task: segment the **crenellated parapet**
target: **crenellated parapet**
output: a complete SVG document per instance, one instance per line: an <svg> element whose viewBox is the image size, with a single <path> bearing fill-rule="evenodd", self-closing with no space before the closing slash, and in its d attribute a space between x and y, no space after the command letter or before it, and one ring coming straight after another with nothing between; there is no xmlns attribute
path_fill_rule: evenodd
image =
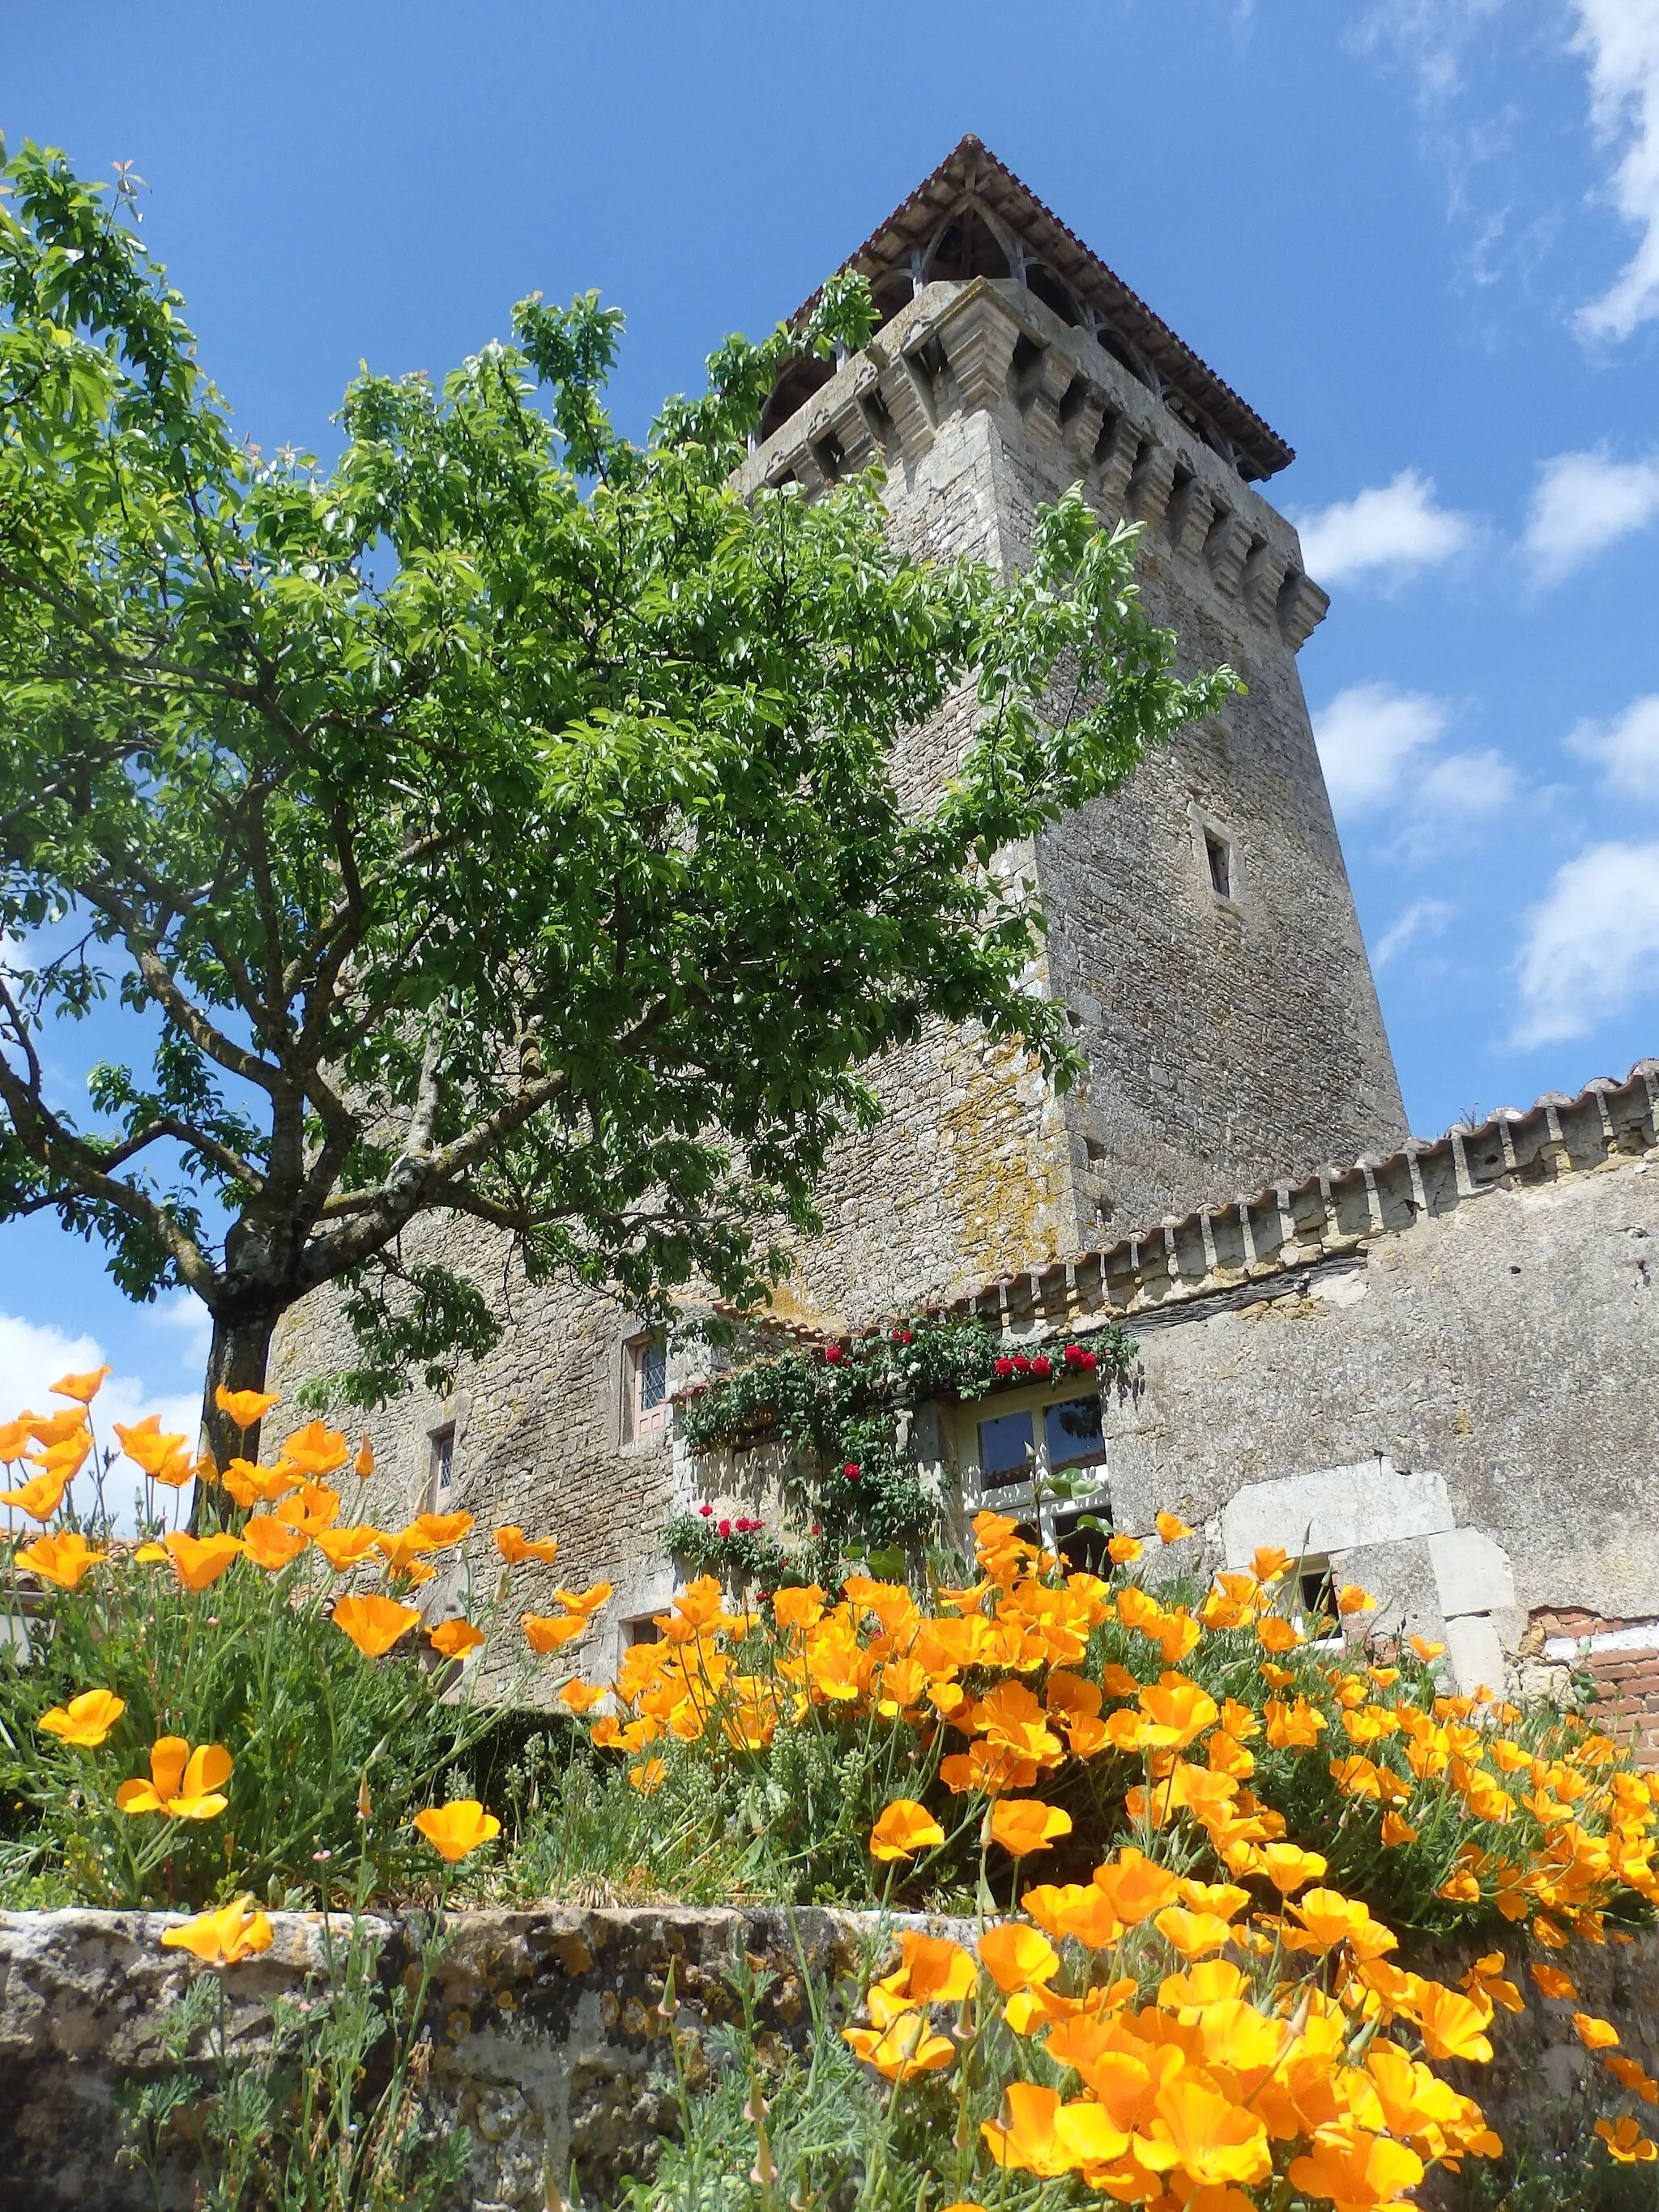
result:
<svg viewBox="0 0 1659 2212"><path fill-rule="evenodd" d="M1304 569L1296 531L1212 444L1110 350L1096 331L1065 319L1031 289L1013 278L928 282L757 447L737 479L741 490L797 483L809 495L875 461L908 482L951 423L983 410L1057 480L1079 480L1103 520L1140 522L1161 557L1295 653L1323 616L1329 600Z"/></svg>

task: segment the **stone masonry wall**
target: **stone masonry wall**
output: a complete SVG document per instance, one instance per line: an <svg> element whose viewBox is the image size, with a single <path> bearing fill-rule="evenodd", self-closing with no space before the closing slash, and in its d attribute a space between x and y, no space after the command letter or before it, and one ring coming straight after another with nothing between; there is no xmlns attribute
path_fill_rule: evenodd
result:
<svg viewBox="0 0 1659 2212"><path fill-rule="evenodd" d="M1462 1685L1557 1688L1580 1653L1615 1694L1610 1717L1652 1738L1659 1572L1659 1062L1643 1062L1623 1085L1608 1082L1399 1153L1196 1214L1080 1260L1004 1281L968 1305L1015 1339L1077 1332L1109 1316L1123 1319L1141 1346L1139 1387L1104 1410L1111 1515L1121 1529L1143 1534L1167 1505L1202 1531L1170 1556L1180 1568L1243 1564L1259 1543L1320 1559L1386 1600L1385 1621L1447 1642Z"/></svg>
<svg viewBox="0 0 1659 2212"><path fill-rule="evenodd" d="M830 1989L832 2027L857 1999L863 1958L884 1964L893 1942L873 1917L812 1908L726 1911L669 1907L628 1911L560 1909L459 1915L426 2011L432 2057L423 2094L437 2121L468 2127L473 2148L465 2200L478 2212L539 2212L574 2170L586 2203L613 2203L623 2176L649 2174L659 2137L677 2124L668 2022L660 2008L671 1966L680 2005L672 2033L693 2088L708 2079L711 2027L738 2014L734 1975L740 1952L767 1983L757 1999L760 2052L769 2070L803 2048L811 2027L809 1978ZM161 2016L200 1969L186 1954L158 1948L166 1916L63 1911L0 1915L0 2170L7 2212L148 2212L153 2202L145 2177L124 2161L113 2097L118 2082L164 2075ZM1504 2137L1545 2115L1549 2101L1596 2089L1596 2070L1572 2031L1570 2002L1547 2004L1511 1960L1526 2010L1498 2015L1492 2066L1461 2069L1458 2087L1477 2096ZM325 1931L318 1916L273 1915L273 1949L225 1973L232 2050L250 2052L266 2032L273 1997L316 1990L329 1972ZM1659 1939L1651 1934L1574 1954L1573 1972L1584 2008L1617 2021L1625 2051L1652 2069L1659 2061ZM407 1972L411 1954L402 1927L381 1923L383 1979ZM182 2159L166 2174L165 2212L191 2205L195 2174ZM1446 1954L1418 1962L1455 1983L1466 1959ZM969 1926L940 1922L939 1930L971 1942ZM337 1959L346 1933L339 1920L330 1932Z"/></svg>

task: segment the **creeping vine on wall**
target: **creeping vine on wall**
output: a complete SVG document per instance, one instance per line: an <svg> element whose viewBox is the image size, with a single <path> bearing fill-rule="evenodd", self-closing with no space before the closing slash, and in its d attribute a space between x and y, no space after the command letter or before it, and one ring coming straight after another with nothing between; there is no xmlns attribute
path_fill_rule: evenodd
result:
<svg viewBox="0 0 1659 2212"><path fill-rule="evenodd" d="M795 1465L783 1483L782 1510L798 1533L791 1541L756 1517L720 1516L709 1501L674 1518L664 1534L669 1547L690 1569L771 1590L789 1581L838 1583L843 1559L863 1559L877 1572L898 1573L907 1553L936 1533L940 1503L923 1478L914 1439L915 1410L927 1402L971 1402L1001 1389L1046 1382L1056 1392L1090 1380L1102 1389L1127 1387L1137 1347L1116 1323L1092 1334L1086 1341L1011 1352L981 1322L917 1319L750 1364L718 1378L677 1409L680 1432L695 1454L705 1455L776 1440L789 1449Z"/></svg>

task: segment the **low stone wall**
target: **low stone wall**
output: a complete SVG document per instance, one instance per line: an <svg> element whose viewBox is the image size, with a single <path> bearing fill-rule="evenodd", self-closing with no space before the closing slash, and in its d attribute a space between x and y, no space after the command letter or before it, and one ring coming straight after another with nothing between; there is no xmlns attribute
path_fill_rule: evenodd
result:
<svg viewBox="0 0 1659 2212"><path fill-rule="evenodd" d="M469 2203L479 2212L544 2206L547 2172L563 2185L574 2161L587 2202L609 2203L623 2174L648 2172L658 2140L676 2126L672 2045L660 2004L671 1966L681 2008L673 2026L690 2079L704 2078L708 2031L742 2013L732 1976L741 1955L763 1979L757 2007L763 2050L778 2063L811 2033L808 1979L828 1983L842 2008L855 1998L866 1954L889 1950L892 1923L820 1908L730 1910L561 1908L459 1915L434 1979L427 2017L434 2052L425 2094L437 2117L468 2126L474 2141ZM125 2162L114 2095L120 2081L153 2079L169 2070L159 2039L162 2016L201 1968L188 1954L159 1948L167 1916L70 1911L0 1915L0 2199L8 2212L134 2212L152 2204L146 2177ZM1506 2138L1557 2101L1606 2081L1579 2045L1565 2002L1546 2006L1510 1960L1528 2002L1523 2016L1498 2015L1495 2064L1455 2069ZM266 2032L273 1998L325 1978L346 1947L348 1923L315 1915L273 1914L273 1948L225 1973L231 2046L246 2051ZM1583 2008L1616 2021L1626 2051L1653 2071L1659 2063L1659 1932L1574 1953L1571 1962ZM408 1932L396 1921L373 1923L387 1985L411 1966ZM166 2177L168 2206L189 2206L195 2177L182 2159ZM1454 1982L1462 1963L1445 1954L1419 1964ZM933 1923L966 1940L967 1926Z"/></svg>

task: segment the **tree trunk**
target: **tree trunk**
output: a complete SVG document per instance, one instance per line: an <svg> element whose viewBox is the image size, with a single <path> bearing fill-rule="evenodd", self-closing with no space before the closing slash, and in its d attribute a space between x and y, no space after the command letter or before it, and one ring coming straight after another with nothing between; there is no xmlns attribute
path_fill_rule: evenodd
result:
<svg viewBox="0 0 1659 2212"><path fill-rule="evenodd" d="M276 1313L241 1316L231 1322L216 1315L204 1385L202 1431L204 1446L220 1470L234 1457L258 1460L260 1435L258 1423L243 1431L217 1405L216 1390L264 1389L268 1356L277 1316ZM198 1484L191 1516L192 1527L199 1521L203 1491Z"/></svg>

